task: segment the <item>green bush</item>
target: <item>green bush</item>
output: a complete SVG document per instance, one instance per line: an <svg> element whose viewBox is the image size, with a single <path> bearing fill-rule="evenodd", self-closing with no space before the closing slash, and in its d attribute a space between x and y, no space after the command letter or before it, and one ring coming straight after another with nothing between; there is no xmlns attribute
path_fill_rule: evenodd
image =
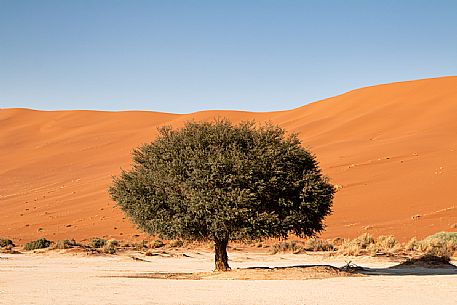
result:
<svg viewBox="0 0 457 305"><path fill-rule="evenodd" d="M89 246L93 248L101 248L105 246L106 242L106 240L101 238L95 237L97 238L94 238L90 241Z"/></svg>
<svg viewBox="0 0 457 305"><path fill-rule="evenodd" d="M13 247L15 246L12 240L8 239L6 239L0 238L0 246L1 248L10 246Z"/></svg>
<svg viewBox="0 0 457 305"><path fill-rule="evenodd" d="M51 241L48 240L44 238L40 238L40 239L33 241L30 242L25 244L24 249L29 251L31 250L47 248L51 245Z"/></svg>

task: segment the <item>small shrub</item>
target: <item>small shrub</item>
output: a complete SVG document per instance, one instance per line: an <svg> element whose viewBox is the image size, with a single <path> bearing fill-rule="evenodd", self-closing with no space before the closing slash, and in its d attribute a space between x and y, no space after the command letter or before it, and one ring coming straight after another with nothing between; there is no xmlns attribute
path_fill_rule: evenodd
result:
<svg viewBox="0 0 457 305"><path fill-rule="evenodd" d="M302 243L297 241L293 241L287 242L289 241L283 241L285 242L280 242L274 245L273 246L271 250L272 254L288 252L299 253L305 250L305 249Z"/></svg>
<svg viewBox="0 0 457 305"><path fill-rule="evenodd" d="M8 239L6 239L0 238L0 246L1 248L10 246L13 247L15 246L12 240Z"/></svg>
<svg viewBox="0 0 457 305"><path fill-rule="evenodd" d="M289 243L287 242L281 242L274 244L271 250L272 253L274 254L282 252L286 252L289 248Z"/></svg>
<svg viewBox="0 0 457 305"><path fill-rule="evenodd" d="M118 241L114 239L109 239L111 240L106 241L103 247L103 252L109 254L115 254L117 251L117 246L119 246L119 245Z"/></svg>
<svg viewBox="0 0 457 305"><path fill-rule="evenodd" d="M368 245L367 249L370 254L374 256L377 255L392 255L396 252L398 252L402 248L401 246L393 236L379 236L376 241L375 243L371 244Z"/></svg>
<svg viewBox="0 0 457 305"><path fill-rule="evenodd" d="M394 236L389 235L391 236L379 236L377 240L376 239L376 244L378 245L383 249L389 250L394 248L396 247L398 243Z"/></svg>
<svg viewBox="0 0 457 305"><path fill-rule="evenodd" d="M365 233L354 239L354 241L357 245L358 244L361 249L366 249L370 244L374 244L375 242L374 238L368 233Z"/></svg>
<svg viewBox="0 0 457 305"><path fill-rule="evenodd" d="M133 249L137 251L142 251L148 248L147 242L143 240L144 241L142 241L138 243L133 244Z"/></svg>
<svg viewBox="0 0 457 305"><path fill-rule="evenodd" d="M422 241L421 240L420 250L425 253L438 256L442 255L443 256L452 256L455 251L457 251L457 232L441 232L433 235L429 236Z"/></svg>
<svg viewBox="0 0 457 305"><path fill-rule="evenodd" d="M375 242L374 238L368 233L365 233L352 240L344 240L342 244L338 248L338 253L342 255L349 256L356 256L367 253L367 248L370 252L374 251L372 246Z"/></svg>
<svg viewBox="0 0 457 305"><path fill-rule="evenodd" d="M89 246L93 248L101 248L105 246L106 242L106 240L101 238L96 237L91 240Z"/></svg>
<svg viewBox="0 0 457 305"><path fill-rule="evenodd" d="M457 245L457 232L440 232L433 235L427 237L426 240L438 240L446 242L450 242Z"/></svg>
<svg viewBox="0 0 457 305"><path fill-rule="evenodd" d="M335 247L341 246L344 242L345 241L344 239L340 237L338 237L334 238L331 242L331 244Z"/></svg>
<svg viewBox="0 0 457 305"><path fill-rule="evenodd" d="M163 247L165 244L164 245L163 241L159 240L155 240L151 243L150 243L149 247L154 249Z"/></svg>
<svg viewBox="0 0 457 305"><path fill-rule="evenodd" d="M182 240L173 240L169 242L168 246L174 248L178 247L182 247L184 244Z"/></svg>
<svg viewBox="0 0 457 305"><path fill-rule="evenodd" d="M451 244L442 240L436 239L423 239L425 240L421 241L418 248L419 252L424 253L427 255L435 256L440 257L449 257L454 253L453 248Z"/></svg>
<svg viewBox="0 0 457 305"><path fill-rule="evenodd" d="M420 244L420 242L415 238L417 237L414 237L411 239L405 244L404 249L404 250L409 251L418 251Z"/></svg>
<svg viewBox="0 0 457 305"><path fill-rule="evenodd" d="M323 240L315 238L310 238L305 242L304 249L308 251L332 251L335 249L334 248L333 244L326 240Z"/></svg>
<svg viewBox="0 0 457 305"><path fill-rule="evenodd" d="M355 240L345 240L339 248L338 246L338 253L345 256L357 256L361 254L362 249L359 243Z"/></svg>
<svg viewBox="0 0 457 305"><path fill-rule="evenodd" d="M427 255L439 257L449 258L453 255L454 251L446 244L442 243L443 244L437 244L432 247L428 249L427 248L426 255Z"/></svg>
<svg viewBox="0 0 457 305"><path fill-rule="evenodd" d="M149 249L145 252L145 256L157 256L158 254L154 252L150 249Z"/></svg>
<svg viewBox="0 0 457 305"><path fill-rule="evenodd" d="M58 240L55 245L55 248L58 249L67 249L79 246L82 246L73 239L71 240Z"/></svg>
<svg viewBox="0 0 457 305"><path fill-rule="evenodd" d="M40 238L42 239L35 240L25 244L24 249L29 251L31 250L47 248L51 245L51 241L48 240L44 238Z"/></svg>

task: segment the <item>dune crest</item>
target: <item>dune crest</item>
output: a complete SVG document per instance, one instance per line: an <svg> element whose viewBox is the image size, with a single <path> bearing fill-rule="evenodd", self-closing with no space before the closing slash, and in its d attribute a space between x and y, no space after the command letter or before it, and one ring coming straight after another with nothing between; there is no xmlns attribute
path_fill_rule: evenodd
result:
<svg viewBox="0 0 457 305"><path fill-rule="evenodd" d="M185 115L140 111L114 112L90 111L40 111L25 109L0 109L0 237L11 237L25 241L43 236L56 240L67 238L86 239L95 236L107 236L123 239L139 234L109 198L106 191L113 175L118 175L121 168L129 168L131 149L155 138L157 127L163 125L181 126L186 120L209 120L215 117L224 117L237 122L242 120L271 121L299 134L302 143L317 155L324 172L339 189L334 202L334 213L326 220L327 228L322 237L352 237L363 232L375 234L392 234L404 240L413 236L421 237L442 230L457 230L457 77L444 77L366 87L291 110L267 113L256 113L233 111L204 111Z"/></svg>

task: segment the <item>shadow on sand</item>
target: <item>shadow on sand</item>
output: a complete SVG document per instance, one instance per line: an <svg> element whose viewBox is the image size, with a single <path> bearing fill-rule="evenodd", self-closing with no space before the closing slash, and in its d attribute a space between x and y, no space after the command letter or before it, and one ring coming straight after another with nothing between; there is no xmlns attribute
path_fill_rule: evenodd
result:
<svg viewBox="0 0 457 305"><path fill-rule="evenodd" d="M357 272L367 275L389 275L393 276L414 275L420 276L441 275L457 275L457 266L452 264L448 258L445 258L433 256L426 256L418 258L409 259L404 262L394 266L386 268L370 268L358 267Z"/></svg>
<svg viewBox="0 0 457 305"><path fill-rule="evenodd" d="M398 268L392 267L390 268L364 268L358 272L361 274L368 275L383 275L396 276L413 275L420 276L441 275L457 275L457 269L445 268L432 268L420 267L402 268Z"/></svg>

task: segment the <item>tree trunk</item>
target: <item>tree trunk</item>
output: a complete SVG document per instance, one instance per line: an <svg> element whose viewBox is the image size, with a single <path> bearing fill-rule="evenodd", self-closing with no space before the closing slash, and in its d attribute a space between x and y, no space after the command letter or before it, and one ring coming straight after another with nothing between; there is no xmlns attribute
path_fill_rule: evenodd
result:
<svg viewBox="0 0 457 305"><path fill-rule="evenodd" d="M228 263L227 247L228 243L228 238L224 239L221 240L216 238L214 241L215 249L215 271L226 271L230 270Z"/></svg>

